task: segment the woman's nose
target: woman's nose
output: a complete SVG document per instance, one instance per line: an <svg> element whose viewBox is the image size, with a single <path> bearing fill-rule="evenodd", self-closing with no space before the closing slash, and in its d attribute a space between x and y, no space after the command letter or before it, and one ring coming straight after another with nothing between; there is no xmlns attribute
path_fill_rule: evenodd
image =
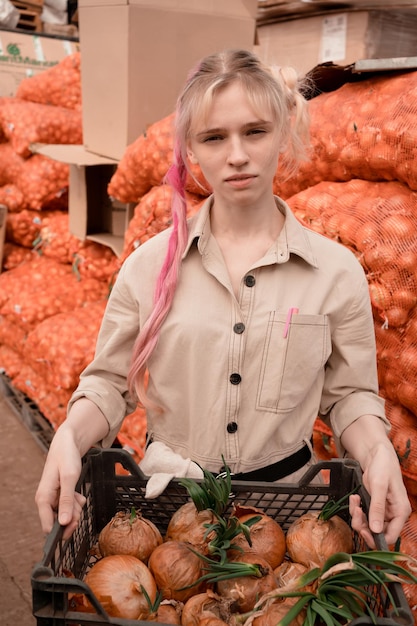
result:
<svg viewBox="0 0 417 626"><path fill-rule="evenodd" d="M228 160L229 164L236 165L241 165L247 162L248 157L243 141L239 138L235 138L230 141L230 148L228 156Z"/></svg>

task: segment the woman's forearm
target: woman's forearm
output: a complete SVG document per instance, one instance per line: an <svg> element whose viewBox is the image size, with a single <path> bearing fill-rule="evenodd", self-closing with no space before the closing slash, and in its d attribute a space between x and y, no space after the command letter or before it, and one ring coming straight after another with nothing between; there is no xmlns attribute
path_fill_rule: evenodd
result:
<svg viewBox="0 0 417 626"><path fill-rule="evenodd" d="M73 439L82 457L91 447L101 441L107 434L109 430L109 426L105 417L98 407L89 399L83 397L76 401L72 406L67 418L62 424L59 429L61 435L70 435Z"/></svg>
<svg viewBox="0 0 417 626"><path fill-rule="evenodd" d="M392 449L393 453L395 453L387 434L386 428L383 421L379 417L372 415L364 415L360 417L344 430L341 436L341 443L351 457L357 460L363 469L365 468L370 456L377 446L385 446Z"/></svg>

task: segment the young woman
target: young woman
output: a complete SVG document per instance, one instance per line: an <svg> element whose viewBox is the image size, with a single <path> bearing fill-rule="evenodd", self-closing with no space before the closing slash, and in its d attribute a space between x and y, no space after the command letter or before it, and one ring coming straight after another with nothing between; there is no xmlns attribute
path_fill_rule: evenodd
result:
<svg viewBox="0 0 417 626"><path fill-rule="evenodd" d="M111 294L98 340L95 358L82 375L69 406L68 417L54 435L36 497L43 530L48 533L57 515L69 536L78 520L83 498L74 491L83 456L92 445L110 446L126 414L133 410L138 398L147 408L149 442L165 444L170 451L218 474L223 459L240 480L295 481L314 460L310 441L315 419L319 414L332 427L340 454L356 458L364 471L364 483L371 495L369 526L373 533L384 532L388 543L394 543L411 511L398 461L387 435L388 427L382 399L378 395L374 330L367 280L358 261L347 248L301 226L283 200L273 195L273 178L280 169L288 173L304 157L308 126L307 105L292 69L271 72L249 51L233 50L206 57L190 77L177 103L174 162L167 178L174 190L172 227L143 244L125 261ZM196 215L187 224L184 191L189 164L198 164L213 192ZM353 524L373 546L373 538L356 497L350 498Z"/></svg>

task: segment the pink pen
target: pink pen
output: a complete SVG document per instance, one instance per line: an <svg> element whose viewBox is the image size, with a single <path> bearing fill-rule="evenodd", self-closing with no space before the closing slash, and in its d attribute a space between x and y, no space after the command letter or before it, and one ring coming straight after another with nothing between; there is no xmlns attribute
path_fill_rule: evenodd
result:
<svg viewBox="0 0 417 626"><path fill-rule="evenodd" d="M283 337L286 338L288 334L289 328L291 321L293 315L298 313L299 309L296 307L290 307L288 311L286 319L285 327L284 328Z"/></svg>

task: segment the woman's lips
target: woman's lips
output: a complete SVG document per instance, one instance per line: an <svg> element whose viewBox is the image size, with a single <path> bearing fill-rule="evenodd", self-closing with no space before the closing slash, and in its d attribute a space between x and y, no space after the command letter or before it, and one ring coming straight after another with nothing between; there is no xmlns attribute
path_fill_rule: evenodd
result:
<svg viewBox="0 0 417 626"><path fill-rule="evenodd" d="M226 182L231 186L237 188L242 188L246 187L254 180L255 176L247 174L248 175L245 175L233 176L226 179Z"/></svg>

